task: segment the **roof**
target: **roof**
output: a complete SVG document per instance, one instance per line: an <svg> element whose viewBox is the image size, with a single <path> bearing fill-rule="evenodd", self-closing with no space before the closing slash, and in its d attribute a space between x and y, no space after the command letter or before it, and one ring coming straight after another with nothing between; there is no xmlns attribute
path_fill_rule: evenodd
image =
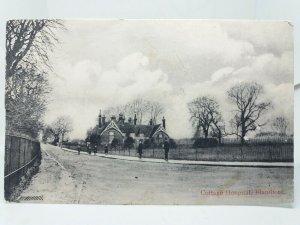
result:
<svg viewBox="0 0 300 225"><path fill-rule="evenodd" d="M116 124L122 133L126 134L135 133L135 135L144 134L145 137L151 137L160 126L162 124L152 125L135 125L131 123L127 122L119 121L115 121ZM99 133L100 134L104 131L107 126L112 122L110 120L109 122L105 122L103 126L100 128Z"/></svg>

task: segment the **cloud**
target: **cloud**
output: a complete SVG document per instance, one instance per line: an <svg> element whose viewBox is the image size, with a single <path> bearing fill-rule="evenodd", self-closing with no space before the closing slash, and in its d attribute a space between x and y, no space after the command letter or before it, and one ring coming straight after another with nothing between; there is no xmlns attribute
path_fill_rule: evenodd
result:
<svg viewBox="0 0 300 225"><path fill-rule="evenodd" d="M265 21L253 22L246 21L239 23L237 27L235 22L225 22L221 24L231 37L239 40L243 40L248 42L252 44L256 51L260 54L264 53L269 52L276 55L286 51L293 51L293 29L292 25L288 22L277 22Z"/></svg>
<svg viewBox="0 0 300 225"><path fill-rule="evenodd" d="M234 70L234 68L230 67L226 67L221 69L220 69L213 73L211 77L211 81L214 82L219 81L217 80L222 80L230 75Z"/></svg>
<svg viewBox="0 0 300 225"><path fill-rule="evenodd" d="M55 69L60 76L52 76L50 82L54 88L53 93L53 99L48 109L48 121L54 120L58 116L64 114L70 115L76 126L72 135L74 137L84 137L88 128L95 125L95 120L100 108L104 109L113 106L126 103L138 97L150 99L156 99L159 101L162 96L166 96L172 89L171 85L168 82L168 76L160 70L149 70L148 66L148 58L140 53L134 53L125 57L117 64L115 69L106 71L102 71L102 66L98 62L86 60L77 63L73 65L64 63L55 65Z"/></svg>
<svg viewBox="0 0 300 225"><path fill-rule="evenodd" d="M292 94L293 72L293 54L292 31L288 24L277 22L272 23L268 22L253 23L249 22L228 22L189 20L163 20L145 21L141 20L125 21L111 21L71 21L65 22L69 32L59 32L59 38L61 43L51 57L54 69L50 79L53 89L52 100L46 115L46 120L50 122L60 115L68 114L74 119L74 130L71 137L83 138L88 128L95 125L99 109L126 103L137 97L160 101L167 109L165 115L169 132L173 138L188 137L192 135L192 130L187 107L187 103L196 97L206 95L214 96L219 102L224 117L227 122L232 115L232 107L226 96L226 91L235 84L244 81L255 81L263 85L265 89L265 98L271 99L274 104L273 110L269 112L270 117L278 115L285 115L291 119L293 112Z"/></svg>
<svg viewBox="0 0 300 225"><path fill-rule="evenodd" d="M277 116L283 116L287 118L291 125L293 124L293 75L293 67L292 54L289 52L284 52L282 55L277 57L272 54L264 54L257 57L254 57L252 63L246 66L239 68L225 67L220 69L213 73L209 81L198 83L189 83L184 88L187 101L191 101L193 98L206 95L215 97L219 103L225 121L229 121L232 116L232 111L235 106L230 103L227 98L227 91L233 86L241 82L256 82L263 85L264 91L260 97L260 101L266 100L272 102L273 108L268 113L268 117L262 119L270 120ZM293 132L293 126L290 127L289 131ZM269 129L270 127L265 128Z"/></svg>

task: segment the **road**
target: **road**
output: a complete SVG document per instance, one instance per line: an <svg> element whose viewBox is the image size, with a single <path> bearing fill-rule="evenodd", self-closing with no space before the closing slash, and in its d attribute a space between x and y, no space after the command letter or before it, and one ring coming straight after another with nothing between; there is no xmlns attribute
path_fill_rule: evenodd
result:
<svg viewBox="0 0 300 225"><path fill-rule="evenodd" d="M42 161L39 173L34 176L30 184L23 192L19 201L24 202L29 201L21 199L27 196L43 196L43 200L34 201L32 202L55 203L107 204L237 204L258 205L287 204L293 200L293 168L275 168L211 166L162 163L143 162L104 158L97 156L72 153L50 145L42 145Z"/></svg>

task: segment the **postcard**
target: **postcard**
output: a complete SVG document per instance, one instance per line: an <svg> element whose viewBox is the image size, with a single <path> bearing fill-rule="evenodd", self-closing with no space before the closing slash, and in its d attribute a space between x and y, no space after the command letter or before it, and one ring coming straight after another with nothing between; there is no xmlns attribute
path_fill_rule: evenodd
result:
<svg viewBox="0 0 300 225"><path fill-rule="evenodd" d="M293 28L292 23L281 21L195 20L8 20L6 28L6 79L5 96L6 120L4 190L7 203L49 203L123 205L268 205L278 206L289 205L293 202L294 144Z"/></svg>

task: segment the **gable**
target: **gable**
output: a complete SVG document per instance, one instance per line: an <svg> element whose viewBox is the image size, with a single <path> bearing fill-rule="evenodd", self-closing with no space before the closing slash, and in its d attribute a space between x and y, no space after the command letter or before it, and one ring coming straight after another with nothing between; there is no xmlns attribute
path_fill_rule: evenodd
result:
<svg viewBox="0 0 300 225"><path fill-rule="evenodd" d="M124 136L123 132L119 129L118 125L113 121L111 121L102 131L100 134L100 136L106 131L111 130L109 129L113 129L117 131L123 136Z"/></svg>
<svg viewBox="0 0 300 225"><path fill-rule="evenodd" d="M169 136L166 132L166 131L162 125L160 124L155 128L157 129L153 129L151 136L152 137L156 135L157 133L162 132L168 136L169 138Z"/></svg>

